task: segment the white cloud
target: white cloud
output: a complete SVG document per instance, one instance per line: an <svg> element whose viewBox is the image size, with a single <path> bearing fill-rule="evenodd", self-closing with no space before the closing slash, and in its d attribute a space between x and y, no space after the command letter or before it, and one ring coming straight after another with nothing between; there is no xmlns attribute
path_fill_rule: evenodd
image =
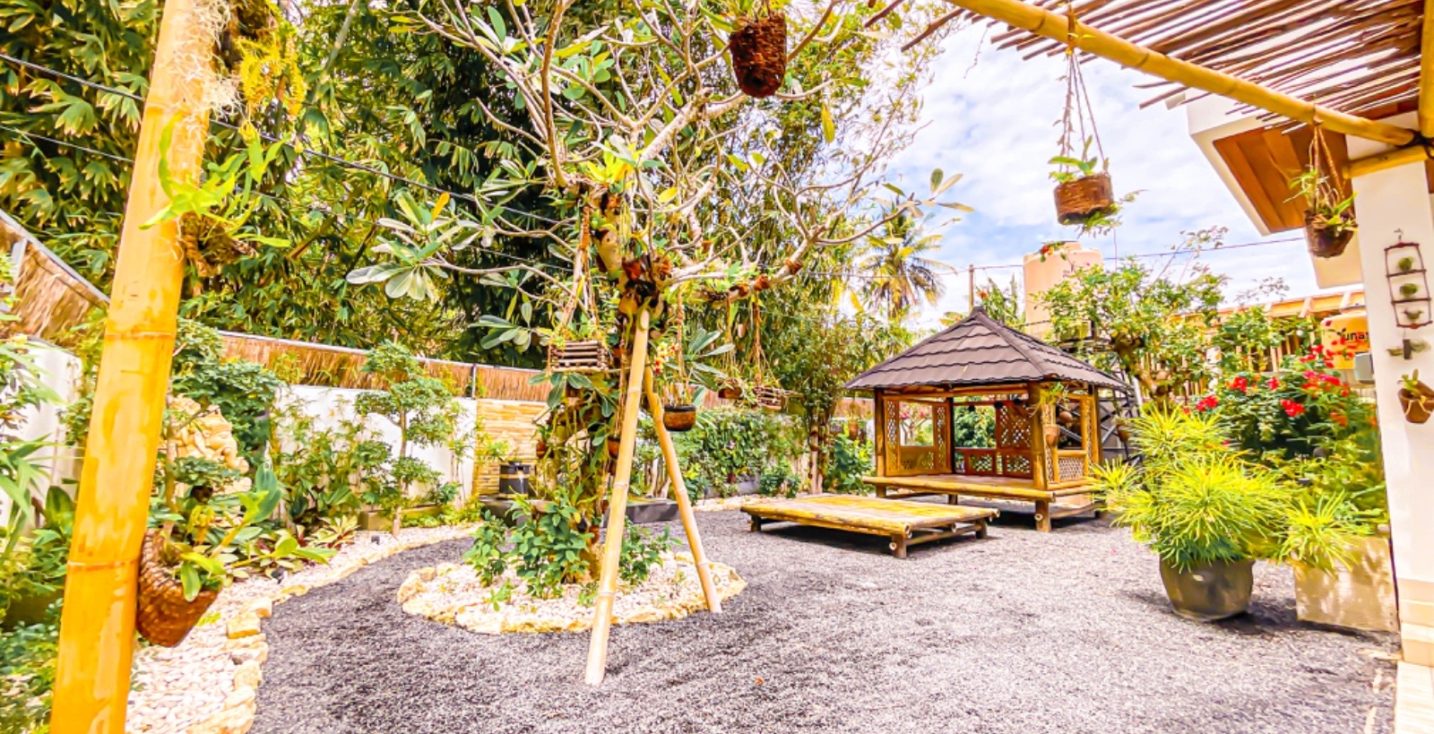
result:
<svg viewBox="0 0 1434 734"><path fill-rule="evenodd" d="M931 85L926 89L922 128L912 145L891 164L890 174L906 187L922 190L932 168L965 175L950 194L977 211L946 231L940 257L960 269L939 305L924 312L921 323L932 326L942 311L966 307L966 265L1017 263L1043 241L1067 238L1074 232L1055 223L1048 160L1056 154L1064 91L1064 58L1022 59L1020 51L980 47L982 28L961 29L946 39ZM1229 227L1228 244L1258 241L1259 235L1189 136L1184 110L1156 104L1142 110L1139 104L1160 92L1134 86L1152 79L1096 58L1082 67L1117 192L1141 191L1114 237L1085 242L1110 256L1162 252L1184 240L1180 232L1218 225ZM1270 276L1282 277L1297 295L1315 291L1312 269L1300 243L1209 253L1201 257L1215 272L1230 276L1229 298ZM994 270L990 274L1003 284L1018 270Z"/></svg>

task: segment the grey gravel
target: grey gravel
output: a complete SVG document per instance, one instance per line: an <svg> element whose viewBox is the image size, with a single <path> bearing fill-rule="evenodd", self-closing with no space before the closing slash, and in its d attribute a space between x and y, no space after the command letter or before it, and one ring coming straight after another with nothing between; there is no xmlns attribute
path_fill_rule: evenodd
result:
<svg viewBox="0 0 1434 734"><path fill-rule="evenodd" d="M985 540L968 539L916 547L907 561L892 559L879 539L807 528L775 528L751 535L741 512L699 514L710 556L736 567L750 585L718 615L614 629L607 681L597 690L580 682L589 635L484 636L408 615L393 601L397 587L412 569L459 558L465 542L449 542L405 553L279 606L265 627L271 650L260 689L255 733L594 732L1181 732L1289 734L1392 731L1394 637L1322 629L1296 622L1290 570L1258 564L1251 613L1217 625L1188 622L1169 612L1152 554L1101 521L1058 521L1054 534L1034 533L1028 515L1008 513Z"/></svg>

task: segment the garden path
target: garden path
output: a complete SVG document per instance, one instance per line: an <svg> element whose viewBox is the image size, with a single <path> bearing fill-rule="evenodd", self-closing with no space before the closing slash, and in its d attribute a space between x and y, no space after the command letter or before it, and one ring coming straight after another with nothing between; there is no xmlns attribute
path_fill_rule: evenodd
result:
<svg viewBox="0 0 1434 734"><path fill-rule="evenodd" d="M394 603L394 592L412 568L458 559L466 542L449 542L402 554L279 607L265 626L271 649L259 695L257 734L316 732L864 732L881 731L1254 733L1390 732L1394 638L1317 629L1296 622L1290 570L1260 563L1251 614L1213 626L1184 621L1169 612L1152 555L1104 522L1064 521L1050 534L1037 534L1021 514L992 527L991 538L920 546L905 562L888 556L885 541L803 527L748 534L745 514L724 512L698 515L710 556L736 567L750 584L718 617L701 613L677 622L615 628L606 683L598 690L580 683L588 635L484 636L407 615Z"/></svg>

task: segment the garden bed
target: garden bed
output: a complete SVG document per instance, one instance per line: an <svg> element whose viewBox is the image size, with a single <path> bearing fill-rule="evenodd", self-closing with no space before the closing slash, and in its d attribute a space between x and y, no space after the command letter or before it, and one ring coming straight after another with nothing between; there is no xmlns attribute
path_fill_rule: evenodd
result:
<svg viewBox="0 0 1434 734"><path fill-rule="evenodd" d="M484 634L574 632L591 629L594 614L591 598L584 598L582 586L568 585L554 598L533 598L515 573L509 571L492 586L484 586L471 566L447 563L412 571L399 589L397 599L405 612ZM707 608L690 554L664 554L661 564L654 567L644 583L620 589L614 605L614 623L620 625L675 620ZM722 601L736 595L746 587L746 583L730 565L711 563L713 585ZM513 590L509 599L495 604L492 600L496 589L507 583Z"/></svg>

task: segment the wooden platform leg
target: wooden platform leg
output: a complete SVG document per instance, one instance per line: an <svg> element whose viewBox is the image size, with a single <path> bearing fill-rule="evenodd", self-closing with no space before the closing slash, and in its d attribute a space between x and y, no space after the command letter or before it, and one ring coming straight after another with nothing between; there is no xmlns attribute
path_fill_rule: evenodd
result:
<svg viewBox="0 0 1434 734"><path fill-rule="evenodd" d="M887 497L887 488L882 485L874 485L875 493L878 498L883 498L883 499Z"/></svg>
<svg viewBox="0 0 1434 734"><path fill-rule="evenodd" d="M954 493L947 495L947 505L959 505L959 495Z"/></svg>
<svg viewBox="0 0 1434 734"><path fill-rule="evenodd" d="M762 519L754 515L750 516L750 532L760 532L762 523Z"/></svg>
<svg viewBox="0 0 1434 734"><path fill-rule="evenodd" d="M891 535L892 540L890 546L891 550L895 558L903 559L907 558L907 535L900 533L895 533Z"/></svg>
<svg viewBox="0 0 1434 734"><path fill-rule="evenodd" d="M645 370L643 378L643 383L655 434L661 449L668 478L673 487L673 498L676 503L708 609L713 613L721 613L721 602L712 580L710 569L701 540L694 513L671 437L663 422L663 405L655 390L651 370Z"/></svg>
<svg viewBox="0 0 1434 734"><path fill-rule="evenodd" d="M985 539L988 535L988 521L984 519L978 520L978 528L975 533L975 537L979 539Z"/></svg>
<svg viewBox="0 0 1434 734"><path fill-rule="evenodd" d="M1051 532L1052 526L1049 501L1035 501L1035 513L1036 527L1039 532Z"/></svg>

